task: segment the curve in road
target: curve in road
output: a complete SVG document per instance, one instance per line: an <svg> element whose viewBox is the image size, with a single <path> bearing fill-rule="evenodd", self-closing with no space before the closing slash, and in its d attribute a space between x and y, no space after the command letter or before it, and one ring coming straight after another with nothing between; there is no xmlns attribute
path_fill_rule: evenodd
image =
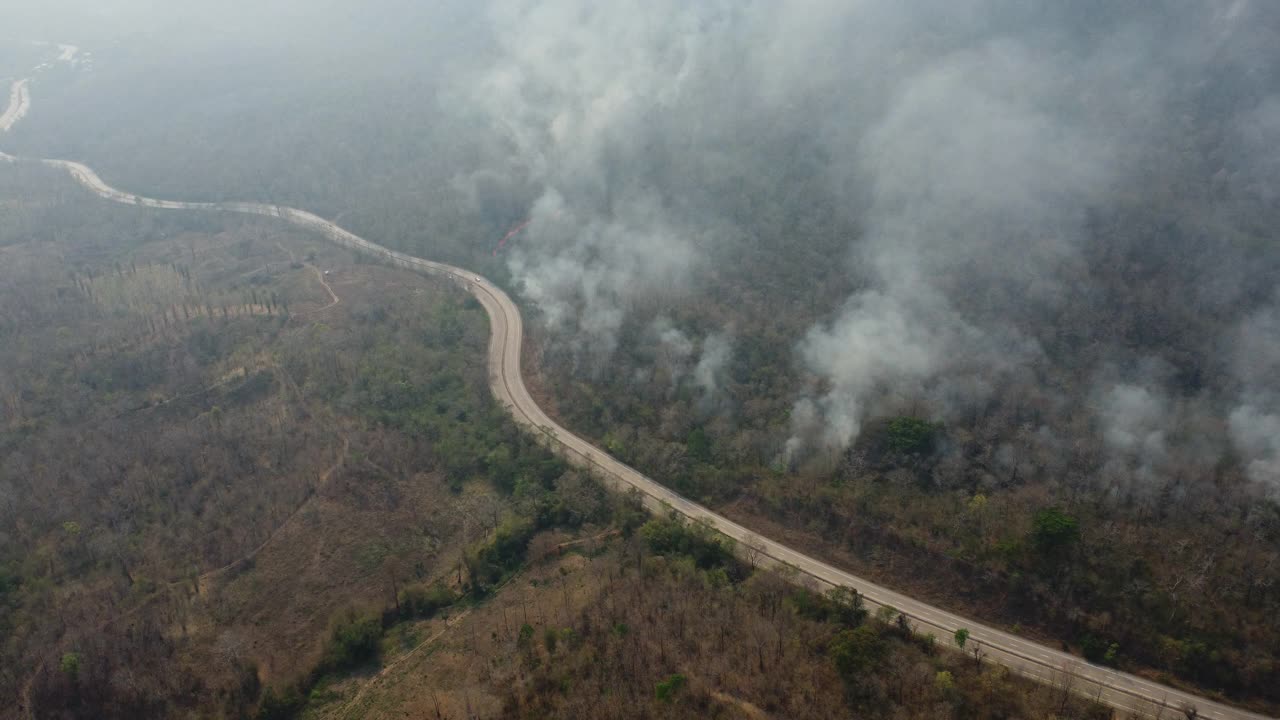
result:
<svg viewBox="0 0 1280 720"><path fill-rule="evenodd" d="M0 132L7 132L20 120L24 117L30 106L29 85L29 80L23 79L14 82L11 87L9 101L3 114L0 114ZM12 160L12 156L8 156L0 153L4 158Z"/></svg>
<svg viewBox="0 0 1280 720"><path fill-rule="evenodd" d="M855 588L873 607L891 607L914 621L917 629L948 639L960 628L969 629L968 650L976 647L986 661L994 661L1023 676L1063 687L1133 715L1153 717L1194 707L1198 717L1216 720L1264 720L1264 716L1219 703L1116 670L1088 663L1072 655L974 621L911 598L864 579L770 539L765 538L656 482L554 422L533 399L524 384L520 363L523 337L522 315L506 292L481 276L461 268L412 256L368 241L310 212L278 205L242 202L206 203L153 199L114 189L83 163L63 160L39 160L45 165L67 171L74 179L97 196L118 203L156 209L218 211L277 218L326 237L330 241L380 259L392 265L453 282L477 298L490 318L489 381L493 394L520 424L539 437L548 447L574 465L591 470L616 490L636 490L645 506L654 513L672 511L709 526L735 541L738 550L760 560L765 565L787 568L822 586ZM30 106L26 81L17 81L11 91L11 107L4 115L7 130Z"/></svg>

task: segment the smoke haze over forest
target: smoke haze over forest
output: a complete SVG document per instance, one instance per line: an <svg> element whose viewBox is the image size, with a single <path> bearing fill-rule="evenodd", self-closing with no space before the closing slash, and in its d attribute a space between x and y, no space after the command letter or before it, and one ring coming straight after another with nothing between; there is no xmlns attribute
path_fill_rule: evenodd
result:
<svg viewBox="0 0 1280 720"><path fill-rule="evenodd" d="M1041 393L1048 410L1031 430L1051 445L1064 407L1086 407L1116 476L1163 477L1175 468L1208 467L1233 452L1254 481L1280 491L1279 302L1274 281L1280 250L1265 232L1275 224L1280 172L1279 11L1259 1L1032 4L1013 0L808 2L492 2L478 3L234 3L195 9L163 3L67 3L21 9L8 32L104 43L142 38L213 72L229 66L243 82L237 92L213 82L231 108L198 103L213 119L291 83L324 84L319 72L343 66L344 82L421 89L421 104L396 109L420 114L425 140L403 160L433 165L419 176L467 222L500 230L533 219L500 258L511 281L583 374L607 372L624 333L648 326L672 303L698 303L706 278L758 246L831 248L824 265L801 273L823 283L835 272L848 291L789 339L796 376L786 437L775 438L775 452L794 461L815 450L847 448L868 419L919 403L933 419L957 422L1023 386L1066 387ZM678 339L679 372L708 394L726 392L715 371L733 356L734 327ZM1139 282L1145 283L1136 336L1109 325L1129 297L1117 295L1116 282ZM448 140L430 135L437 120L451 129Z"/></svg>

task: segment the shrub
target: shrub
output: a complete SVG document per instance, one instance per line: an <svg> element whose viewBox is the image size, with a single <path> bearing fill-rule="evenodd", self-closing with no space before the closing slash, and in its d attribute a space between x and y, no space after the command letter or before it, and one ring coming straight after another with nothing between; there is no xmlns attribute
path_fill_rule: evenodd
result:
<svg viewBox="0 0 1280 720"><path fill-rule="evenodd" d="M822 622L833 622L849 628L856 627L864 622L868 613L864 605L864 599L856 590L845 587L836 587L824 595L802 588L795 591L790 597L790 602L800 616Z"/></svg>
<svg viewBox="0 0 1280 720"><path fill-rule="evenodd" d="M358 613L349 608L335 619L320 669L326 671L342 671L358 666L376 657L383 630L381 620L375 616Z"/></svg>
<svg viewBox="0 0 1280 720"><path fill-rule="evenodd" d="M489 541L467 557L474 591L483 593L520 567L525 558L529 542L535 531L535 526L530 520L514 518L503 523L493 534Z"/></svg>
<svg viewBox="0 0 1280 720"><path fill-rule="evenodd" d="M456 595L448 588L440 584L428 586L419 584L407 587L401 592L399 601L402 616L427 618L431 617L440 610L453 604L456 600Z"/></svg>
<svg viewBox="0 0 1280 720"><path fill-rule="evenodd" d="M78 677L80 666L80 655L71 651L62 655L59 665L60 671L74 682Z"/></svg>
<svg viewBox="0 0 1280 720"><path fill-rule="evenodd" d="M883 659L887 651L887 646L876 629L868 624L851 630L844 630L837 634L831 643L829 651L839 673L846 682L855 683L861 676L866 674Z"/></svg>
<svg viewBox="0 0 1280 720"><path fill-rule="evenodd" d="M692 558L699 569L708 569L727 566L731 564L733 557L729 541L718 536L713 530L697 524L688 524L678 518L662 518L649 521L639 531L652 552L659 555L682 555Z"/></svg>
<svg viewBox="0 0 1280 720"><path fill-rule="evenodd" d="M257 715L257 720L288 720L296 716L305 703L305 699L296 688L290 687L280 693L269 687L264 693Z"/></svg>
<svg viewBox="0 0 1280 720"><path fill-rule="evenodd" d="M687 679L684 675L676 673L669 676L665 679L657 683L655 689L655 695L658 700L662 702L671 702L676 694L687 685Z"/></svg>
<svg viewBox="0 0 1280 720"><path fill-rule="evenodd" d="M531 644L534 633L534 628L526 622L520 627L517 643L518 647L527 648Z"/></svg>
<svg viewBox="0 0 1280 720"><path fill-rule="evenodd" d="M1079 539L1080 533L1078 521L1057 507L1048 507L1037 512L1033 518L1032 541L1040 552L1047 555L1065 551Z"/></svg>
<svg viewBox="0 0 1280 720"><path fill-rule="evenodd" d="M952 673L944 670L936 672L935 681L935 685L940 691L945 693L954 690L955 686L955 681Z"/></svg>

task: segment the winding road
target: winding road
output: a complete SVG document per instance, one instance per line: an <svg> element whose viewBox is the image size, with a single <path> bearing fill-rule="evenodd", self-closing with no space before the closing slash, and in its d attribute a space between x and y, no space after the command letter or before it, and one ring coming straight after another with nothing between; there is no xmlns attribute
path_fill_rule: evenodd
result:
<svg viewBox="0 0 1280 720"><path fill-rule="evenodd" d="M637 490L645 506L653 512L675 511L692 520L702 522L736 541L737 550L759 564L792 568L804 581L822 586L845 586L859 591L872 608L889 606L908 617L918 632L936 634L946 646L958 628L969 630L967 652L977 647L983 661L998 663L1021 675L1090 697L1128 714L1145 717L1193 717L1229 720L1261 719L1265 716L1228 706L1132 675L1086 662L1077 657L913 599L859 577L758 534L682 496L607 454L549 418L528 392L521 373L523 330L521 312L506 292L483 277L461 268L420 258L377 245L307 211L276 205L244 202L200 203L153 199L114 189L85 164L63 160L38 160L44 165L65 170L80 184L102 199L145 208L229 212L276 218L393 265L457 284L481 303L490 318L489 379L492 392L519 424L542 439L548 447L575 466L589 469L617 491ZM17 81L10 92L10 108L1 116L0 131L8 130L31 105L27 81ZM17 160L1 153L0 159Z"/></svg>

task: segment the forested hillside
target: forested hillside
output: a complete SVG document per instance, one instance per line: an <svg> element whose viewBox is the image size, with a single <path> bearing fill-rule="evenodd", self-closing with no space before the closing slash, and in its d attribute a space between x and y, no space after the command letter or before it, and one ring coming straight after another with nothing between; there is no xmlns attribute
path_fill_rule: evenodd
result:
<svg viewBox="0 0 1280 720"><path fill-rule="evenodd" d="M323 635L342 608L393 613L407 588L451 578L469 546L482 540L510 511L514 479L547 485L566 482L562 467L520 434L489 397L481 362L488 330L482 310L452 291L399 271L355 263L350 254L277 225L196 214L162 214L101 204L48 170L1 167L0 274L0 551L1 717L241 717L257 708L262 687L304 675L325 658Z"/></svg>
<svg viewBox="0 0 1280 720"><path fill-rule="evenodd" d="M382 671L330 681L312 694L303 717L325 718L476 717L531 718L831 718L888 717L894 718L1111 717L1106 709L1073 694L1065 675L1041 685L1019 680L970 651L954 653L956 639L914 634L911 625L891 610L870 616L858 596L846 592L826 595L796 584L795 579L737 563L707 531L662 517L637 526L634 510L615 509L616 531L570 540L540 537L530 546L528 568L488 602L400 633L423 641L396 642L384 653Z"/></svg>
<svg viewBox="0 0 1280 720"><path fill-rule="evenodd" d="M5 205L0 228L1 446L0 487L0 631L4 634L1 718L388 717L408 711L429 717L749 717L1004 717L1015 714L1097 719L1106 711L1072 694L1070 681L1035 686L996 666L939 647L957 640L920 635L893 611L870 616L854 592L821 593L736 559L727 541L671 517L649 520L632 499L611 496L531 443L488 398L482 368L485 327L478 307L452 289L359 259L272 222L114 207L91 198L48 170L16 165L0 169Z"/></svg>

